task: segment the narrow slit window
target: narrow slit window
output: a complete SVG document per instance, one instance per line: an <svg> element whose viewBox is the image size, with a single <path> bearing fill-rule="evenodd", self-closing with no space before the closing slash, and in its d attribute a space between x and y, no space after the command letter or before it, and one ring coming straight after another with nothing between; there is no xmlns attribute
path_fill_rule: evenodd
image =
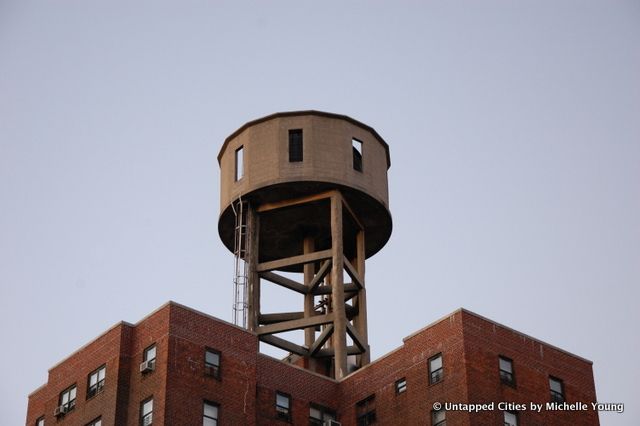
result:
<svg viewBox="0 0 640 426"><path fill-rule="evenodd" d="M302 129L290 129L289 132L289 162L303 162L303 133Z"/></svg>
<svg viewBox="0 0 640 426"><path fill-rule="evenodd" d="M239 181L243 177L244 173L244 150L243 146L240 146L235 152L235 181Z"/></svg>
<svg viewBox="0 0 640 426"><path fill-rule="evenodd" d="M361 172L363 171L363 161L362 163L363 155L363 143L357 139L353 138L352 139L353 166L354 170Z"/></svg>

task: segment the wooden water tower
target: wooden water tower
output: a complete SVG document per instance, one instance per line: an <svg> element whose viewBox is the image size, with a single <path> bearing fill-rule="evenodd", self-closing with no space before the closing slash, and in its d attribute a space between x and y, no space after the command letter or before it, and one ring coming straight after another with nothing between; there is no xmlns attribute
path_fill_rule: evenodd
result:
<svg viewBox="0 0 640 426"><path fill-rule="evenodd" d="M285 350L305 366L339 379L348 374L350 367L360 368L370 362L370 351L368 342L365 279L365 259L375 254L385 245L391 234L392 222L389 210L387 172L390 162L388 145L373 128L347 116L317 111L280 112L246 123L226 139L218 156L221 173L221 212L218 226L220 237L227 248L234 253L236 263L235 279L234 322L256 333L261 341ZM301 309L291 312L261 312L261 286L276 284L301 295ZM294 342L277 335L292 330L304 330L304 342Z"/></svg>

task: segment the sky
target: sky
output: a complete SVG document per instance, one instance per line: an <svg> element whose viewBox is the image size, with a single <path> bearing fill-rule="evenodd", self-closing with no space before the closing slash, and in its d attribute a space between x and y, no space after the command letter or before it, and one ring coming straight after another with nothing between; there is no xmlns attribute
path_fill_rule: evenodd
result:
<svg viewBox="0 0 640 426"><path fill-rule="evenodd" d="M374 359L401 345L404 337L461 306L592 361L598 401L625 403L625 413L600 413L602 425L640 425L638 390L640 235L640 3L636 1L346 1L97 1L0 0L0 342L0 425L24 425L28 394L46 382L48 369L122 319L134 323L170 299L231 322L233 258L217 237L220 175L216 157L225 137L249 120L280 111L313 109L345 114L374 127L390 146L389 192L394 229L386 248L367 261L369 337ZM278 297L264 301L277 308Z"/></svg>

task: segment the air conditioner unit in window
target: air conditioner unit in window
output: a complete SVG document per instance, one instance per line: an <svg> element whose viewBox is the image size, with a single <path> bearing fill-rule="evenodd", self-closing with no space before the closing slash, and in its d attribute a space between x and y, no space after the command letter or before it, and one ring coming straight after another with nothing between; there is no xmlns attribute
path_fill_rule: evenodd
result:
<svg viewBox="0 0 640 426"><path fill-rule="evenodd" d="M154 371L155 367L155 360L147 360L149 361L145 361L140 364L140 372L143 373Z"/></svg>
<svg viewBox="0 0 640 426"><path fill-rule="evenodd" d="M66 414L67 410L67 406L66 405L63 405L56 407L54 411L54 416L58 417L63 415Z"/></svg>
<svg viewBox="0 0 640 426"><path fill-rule="evenodd" d="M326 421L325 422L325 426L340 426L342 425L341 422L334 420L328 420Z"/></svg>

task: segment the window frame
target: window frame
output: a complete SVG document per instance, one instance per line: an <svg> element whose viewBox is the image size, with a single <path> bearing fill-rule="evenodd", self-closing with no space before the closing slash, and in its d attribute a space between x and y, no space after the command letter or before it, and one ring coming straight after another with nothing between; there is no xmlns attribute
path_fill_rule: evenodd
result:
<svg viewBox="0 0 640 426"><path fill-rule="evenodd" d="M405 393L407 389L407 382L406 377L402 377L395 382L395 387L396 395L399 395Z"/></svg>
<svg viewBox="0 0 640 426"><path fill-rule="evenodd" d="M554 376L549 376L550 401L554 403L562 403L566 402L566 398L564 384L563 380L558 378ZM557 382L560 386L560 392L556 391L552 388L552 382Z"/></svg>
<svg viewBox="0 0 640 426"><path fill-rule="evenodd" d="M96 418L85 425L88 426L102 426L102 420L100 415L98 418Z"/></svg>
<svg viewBox="0 0 640 426"><path fill-rule="evenodd" d="M245 164L244 157L244 145L240 145L235 151L234 158L234 181L239 182L244 176L244 162Z"/></svg>
<svg viewBox="0 0 640 426"><path fill-rule="evenodd" d="M275 396L275 400L276 418L280 420L285 420L283 421L291 422L292 416L292 408L291 410L292 400L291 395L280 391L276 391ZM286 399L287 403L286 407L279 404L278 399L279 396Z"/></svg>
<svg viewBox="0 0 640 426"><path fill-rule="evenodd" d="M515 388L516 386L516 381L515 374L514 363L512 359L502 355L498 355L498 360L499 374L501 383L502 383ZM501 360L509 364L511 371L504 370L502 367L502 363Z"/></svg>
<svg viewBox="0 0 640 426"><path fill-rule="evenodd" d="M439 410L432 410L431 413L431 422L432 426L446 426L446 409L445 411L443 407ZM441 420L437 420L435 416L442 412L443 417Z"/></svg>
<svg viewBox="0 0 640 426"><path fill-rule="evenodd" d="M504 426L517 426L519 425L519 421L518 412L514 411L504 410L503 413L503 420ZM509 414L513 415L515 419L515 423L507 423L507 418L506 418L508 414Z"/></svg>
<svg viewBox="0 0 640 426"><path fill-rule="evenodd" d="M215 420L215 424L218 425L220 414L220 404L217 403L209 400L204 400L203 403L203 424L205 418ZM216 418L214 418L210 417L205 414L205 410L207 406L211 406L216 408Z"/></svg>
<svg viewBox="0 0 640 426"><path fill-rule="evenodd" d="M304 143L303 128L297 129L289 129L288 134L288 161L291 163L300 162L304 162Z"/></svg>
<svg viewBox="0 0 640 426"><path fill-rule="evenodd" d="M325 426L326 422L332 420L337 421L337 412L334 410L324 406L310 402L309 407L309 426ZM320 412L320 418L311 417L311 410L314 409Z"/></svg>
<svg viewBox="0 0 640 426"><path fill-rule="evenodd" d="M66 414L70 412L75 409L77 398L77 383L75 383L68 387L59 393L58 403L58 407L65 407L62 414ZM69 394L69 400L65 403L62 402L65 394ZM73 399L70 398L70 394L73 389L75 394Z"/></svg>
<svg viewBox="0 0 640 426"><path fill-rule="evenodd" d="M352 165L354 170L361 173L363 172L364 145L363 141L360 140L352 136L351 142L352 160Z"/></svg>
<svg viewBox="0 0 640 426"><path fill-rule="evenodd" d="M145 399L140 403L139 416L139 423L141 426L145 426L152 425L153 423L153 418L154 400L153 396L150 396ZM151 408L149 412L145 414L144 411L144 406L151 401ZM145 418L150 415L151 420L149 423L145 423Z"/></svg>
<svg viewBox="0 0 640 426"><path fill-rule="evenodd" d="M432 385L442 382L444 379L444 362L442 353L441 352L431 357L427 360L429 377L429 384ZM433 371L432 369L432 362L439 358L440 360L441 366Z"/></svg>
<svg viewBox="0 0 640 426"><path fill-rule="evenodd" d="M356 424L359 426L366 426L375 423L376 421L375 393L374 393L361 400L356 403Z"/></svg>
<svg viewBox="0 0 640 426"><path fill-rule="evenodd" d="M99 367L91 372L87 377L87 394L86 399L92 398L102 391L104 389L104 385L106 380L106 364L104 364ZM95 375L96 377L96 383L93 385L91 385L91 378ZM99 380L101 370L104 370L104 376L102 380Z"/></svg>
<svg viewBox="0 0 640 426"><path fill-rule="evenodd" d="M35 422L35 426L45 426L45 416L43 415L39 417L38 417Z"/></svg>
<svg viewBox="0 0 640 426"><path fill-rule="evenodd" d="M221 378L221 364L222 356L221 352L215 349L209 347L205 347L204 356L204 372L206 376L213 377L218 380L222 379ZM207 361L207 355L210 353L218 356L218 361L217 365Z"/></svg>
<svg viewBox="0 0 640 426"><path fill-rule="evenodd" d="M154 366L155 366L156 361L157 357L157 345L158 344L154 343L146 347L143 351L143 359L142 357L143 362L148 362ZM154 353L153 358L149 358L149 352L154 349Z"/></svg>

